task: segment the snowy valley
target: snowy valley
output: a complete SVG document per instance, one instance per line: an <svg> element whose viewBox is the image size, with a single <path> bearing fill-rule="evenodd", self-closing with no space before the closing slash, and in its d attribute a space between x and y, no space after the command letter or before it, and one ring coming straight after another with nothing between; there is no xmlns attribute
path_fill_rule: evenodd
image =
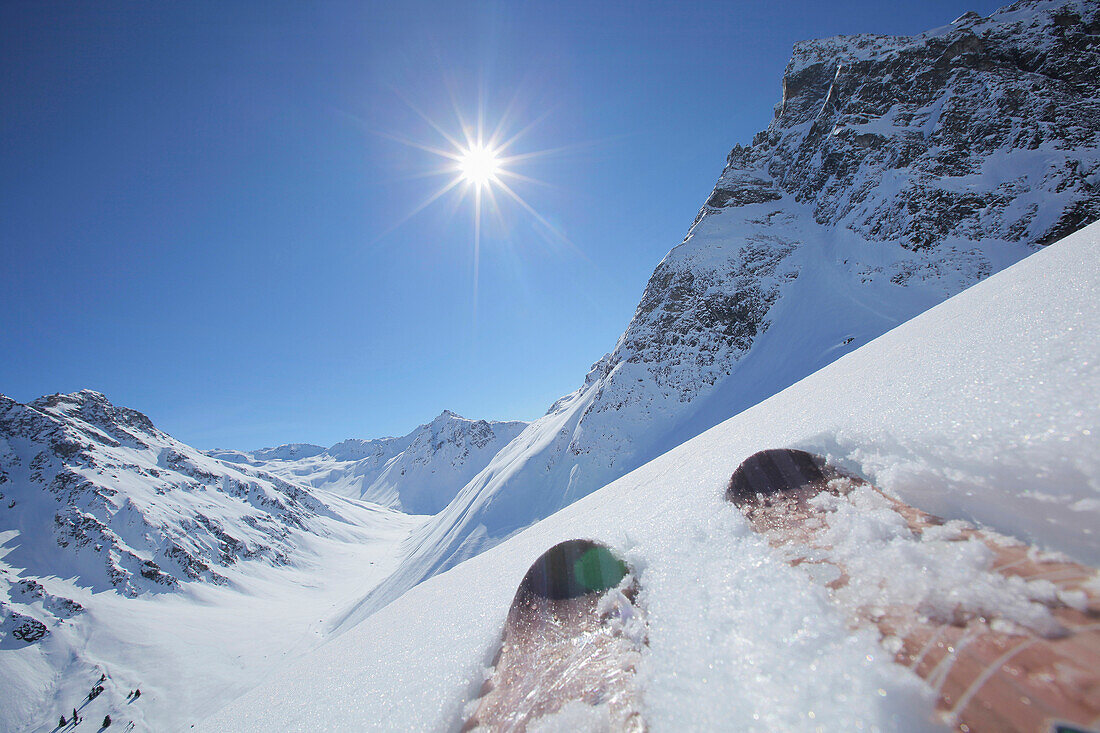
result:
<svg viewBox="0 0 1100 733"><path fill-rule="evenodd" d="M772 125L730 152L718 181L684 238L657 266L623 335L573 391L534 422L469 420L447 411L403 437L344 441L330 447L295 443L259 450L196 450L156 428L146 416L90 390L21 403L0 398L0 730L50 730L75 706L92 721L108 714L141 730L453 729L482 680L513 592L532 560L556 541L596 537L618 550L637 574L650 635L639 672L651 729L835 730L921 728L929 690L893 663L869 634L851 634L824 592L776 558L721 496L731 471L754 450L788 445L818 452L926 511L987 526L1093 565L1100 563L1100 223L1100 154L1100 4L1092 0L1022 0L984 19L973 13L916 37L850 36L798 43L784 75ZM870 545L889 545L870 517L863 525ZM980 559L956 583L984 578ZM85 699L103 674L103 693Z"/></svg>
<svg viewBox="0 0 1100 733"><path fill-rule="evenodd" d="M274 660L317 643L330 610L365 592L393 569L398 543L422 519L372 504L296 485L251 467L218 461L168 436L137 411L113 406L101 393L87 392L46 397L25 405L0 397L0 493L3 497L0 557L2 667L5 683L0 729L52 729L61 713L77 708L102 674L109 673L104 690L82 716L122 715L155 729L186 727L204 707L211 711L262 677ZM125 697L131 689L142 689L142 696L131 703Z"/></svg>

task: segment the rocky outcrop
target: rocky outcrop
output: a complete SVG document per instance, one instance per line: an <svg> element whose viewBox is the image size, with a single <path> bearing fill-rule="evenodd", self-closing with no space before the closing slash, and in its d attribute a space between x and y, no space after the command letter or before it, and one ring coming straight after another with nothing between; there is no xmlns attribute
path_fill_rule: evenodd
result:
<svg viewBox="0 0 1100 733"><path fill-rule="evenodd" d="M783 97L772 125L747 148L735 148L714 194L738 200L747 171L762 171L771 186L811 206L816 224L847 227L871 241L900 245L915 250L937 248L951 237L1046 244L1100 217L1100 174L1095 153L1100 136L1100 103L1096 91L1096 75L1100 68L1100 13L1095 2L1059 3L1022 1L985 19L969 13L947 27L912 38L857 36L799 43L783 77ZM723 207L707 202L710 210Z"/></svg>
<svg viewBox="0 0 1100 733"><path fill-rule="evenodd" d="M56 627L84 611L83 606L74 600L56 595L47 591L41 583L32 578L16 578L8 568L0 567L0 591L4 591L0 597L0 648L17 647L21 644L34 644L49 635L51 627Z"/></svg>
<svg viewBox="0 0 1100 733"><path fill-rule="evenodd" d="M798 43L784 74L782 98L769 128L729 153L727 165L684 242L659 265L610 363L643 363L655 387L673 390L686 402L725 377L771 323L772 308L801 270L794 255L801 246L854 233L862 245L838 256L856 286L881 279L896 285L938 286L945 296L967 287L1035 248L1056 240L1100 217L1100 95L1095 81L1100 75L1100 6L1094 2L1024 1L984 18L970 12L951 25L913 38L864 35Z"/></svg>

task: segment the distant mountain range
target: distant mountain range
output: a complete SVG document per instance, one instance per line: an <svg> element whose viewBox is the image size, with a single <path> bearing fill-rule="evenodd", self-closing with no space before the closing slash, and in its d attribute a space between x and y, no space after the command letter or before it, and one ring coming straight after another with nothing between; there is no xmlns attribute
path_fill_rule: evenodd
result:
<svg viewBox="0 0 1100 733"><path fill-rule="evenodd" d="M226 450L206 451L207 455L225 461L257 467L288 480L353 498L362 499L414 514L433 514L444 508L460 489L528 425L524 421L503 422L466 419L445 409L437 418L402 437L369 440L349 439L328 448L306 444L291 444L249 452Z"/></svg>

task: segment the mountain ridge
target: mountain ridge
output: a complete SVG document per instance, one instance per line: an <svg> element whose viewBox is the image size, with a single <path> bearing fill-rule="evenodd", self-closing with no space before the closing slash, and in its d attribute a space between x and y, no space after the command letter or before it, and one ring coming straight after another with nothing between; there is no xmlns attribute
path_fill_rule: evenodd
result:
<svg viewBox="0 0 1100 733"><path fill-rule="evenodd" d="M362 499L414 514L434 514L447 505L457 492L502 448L529 424L522 421L496 421L465 418L449 410L443 410L437 417L403 436L371 439L346 439L327 448L306 444L288 444L256 451L208 450L206 454L219 459L258 467L287 479L352 498Z"/></svg>
<svg viewBox="0 0 1100 733"><path fill-rule="evenodd" d="M1094 356L1100 329L1100 224L1095 224L949 300L468 561L427 580L340 637L290 664L198 726L199 731L264 731L274 728L346 730L372 719L403 730L433 730L460 726L500 643L500 629L529 567L549 548L568 539L591 538L609 546L634 571L649 638L636 667L646 706L645 724L655 730L940 730L945 723L934 714L935 691L896 659L895 637L852 629L853 608L844 608L811 562L797 565L756 533L724 496L731 475L742 461L761 449L789 446L817 453L904 501L948 519L935 541L948 540L951 573L931 573L911 551L906 523L886 522L875 508L829 519L838 540L868 551L853 559L855 586L881 600L883 575L911 603L934 609L993 599L982 579L997 563L977 538L968 548L956 532L976 523L1094 564L1100 559L1100 535L1096 535L1100 490L1100 399L1100 364ZM1049 597L1050 584L1011 584L1036 599ZM1037 608L997 602L998 612Z"/></svg>
<svg viewBox="0 0 1100 733"><path fill-rule="evenodd" d="M400 539L422 519L282 479L255 466L219 461L169 436L139 411L114 405L99 391L48 395L24 404L0 394L0 672L5 682L0 700L0 730L53 728L65 700L76 701L101 674L111 676L99 704L137 716L150 715L148 729L186 728L186 720L204 705L224 703L268 669L268 657L318 642L317 619L363 593L393 568ZM139 685L147 693L136 708L124 694ZM295 599L290 609L279 608L283 598ZM250 620L267 618L268 628Z"/></svg>

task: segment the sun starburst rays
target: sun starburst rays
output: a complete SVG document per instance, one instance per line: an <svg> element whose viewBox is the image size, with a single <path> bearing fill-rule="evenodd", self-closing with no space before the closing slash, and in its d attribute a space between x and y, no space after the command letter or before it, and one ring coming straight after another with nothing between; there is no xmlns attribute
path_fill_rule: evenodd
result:
<svg viewBox="0 0 1100 733"><path fill-rule="evenodd" d="M513 152L512 148L549 114L543 113L514 132L507 132L519 115L516 97L510 101L490 132L486 129L484 104L478 104L475 125L467 124L452 91L451 102L459 134L453 134L394 89L403 102L443 140L445 144L421 142L399 135L380 133L388 139L443 159L442 165L411 177L448 176L448 180L380 236L384 236L449 194L457 195L454 201L456 205L468 197L472 199L473 229L473 271L474 305L476 309L484 214L491 213L501 232L507 229L501 204L512 203L541 226L535 227L549 243L564 244L576 253L575 248L561 230L546 218L513 187L517 183L550 185L533 177L516 172L512 167L565 149ZM502 199L494 194L498 191L505 195Z"/></svg>

